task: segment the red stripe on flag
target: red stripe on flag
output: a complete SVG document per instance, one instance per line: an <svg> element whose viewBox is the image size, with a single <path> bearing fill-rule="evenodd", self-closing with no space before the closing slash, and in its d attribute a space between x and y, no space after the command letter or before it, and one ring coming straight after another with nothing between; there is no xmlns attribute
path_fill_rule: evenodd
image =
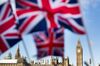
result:
<svg viewBox="0 0 100 66"><path fill-rule="evenodd" d="M1 16L3 16L1 20L4 20L7 16L9 14L10 8L10 4L7 4L5 10L3 11L5 11L3 15Z"/></svg>
<svg viewBox="0 0 100 66"><path fill-rule="evenodd" d="M10 37L13 36L11 37L15 36L21 38L21 35L18 33L8 33L5 35L4 36Z"/></svg>
<svg viewBox="0 0 100 66"><path fill-rule="evenodd" d="M51 10L52 12L57 13L66 14L70 14L75 15L80 14L79 6L74 7L76 6L72 7L62 6Z"/></svg>
<svg viewBox="0 0 100 66"><path fill-rule="evenodd" d="M46 11L46 12L50 12L51 10L50 2L49 1L51 0L41 0L42 4L42 9Z"/></svg>
<svg viewBox="0 0 100 66"><path fill-rule="evenodd" d="M47 17L50 23L50 27L53 28L57 28L58 27L56 23L58 22L55 22L55 19L53 14L49 13L48 12Z"/></svg>
<svg viewBox="0 0 100 66"><path fill-rule="evenodd" d="M14 33L9 33L4 36L18 36L20 34Z"/></svg>
<svg viewBox="0 0 100 66"><path fill-rule="evenodd" d="M1 37L0 38L0 48L1 52L5 52L8 48L7 47L3 41Z"/></svg>
<svg viewBox="0 0 100 66"><path fill-rule="evenodd" d="M29 17L31 18L27 18L29 19L25 21L27 22L24 22L24 23L19 30L21 35L26 29L32 21L37 15L33 16Z"/></svg>
<svg viewBox="0 0 100 66"><path fill-rule="evenodd" d="M25 0L26 1L22 0L17 0L19 1L16 0L18 4L22 5L23 7L27 6L28 7L33 7L33 6L37 7L34 3L30 2Z"/></svg>
<svg viewBox="0 0 100 66"><path fill-rule="evenodd" d="M60 47L64 47L64 45L62 44L57 44L53 43L52 46L53 47L58 47L56 48ZM48 44L45 45L37 46L37 48L41 48L50 47L51 43L50 45Z"/></svg>
<svg viewBox="0 0 100 66"><path fill-rule="evenodd" d="M0 34L1 34L6 31L14 25L15 25L15 18L13 17L8 20L9 21L3 22L5 23L1 25L0 28Z"/></svg>
<svg viewBox="0 0 100 66"><path fill-rule="evenodd" d="M85 31L79 29L68 21L67 19L60 17L58 18L62 19L64 21L66 21L64 22L69 24L67 25L71 25L69 26L73 27L74 31L80 34L85 34Z"/></svg>
<svg viewBox="0 0 100 66"><path fill-rule="evenodd" d="M24 15L29 13L32 12L34 13L34 11L38 11L40 9L36 8L31 8L33 9L18 9L17 8L16 13L18 17L24 14Z"/></svg>

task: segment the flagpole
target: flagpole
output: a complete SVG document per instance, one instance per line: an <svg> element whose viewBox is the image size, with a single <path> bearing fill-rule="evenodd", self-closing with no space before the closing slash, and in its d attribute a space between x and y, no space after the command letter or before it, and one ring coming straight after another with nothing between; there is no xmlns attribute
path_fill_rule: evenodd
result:
<svg viewBox="0 0 100 66"><path fill-rule="evenodd" d="M22 35L21 37L23 40L22 39L24 49L26 53L27 57L29 61L30 62L31 62L30 55L29 57L28 49L27 49L25 41L24 40Z"/></svg>
<svg viewBox="0 0 100 66"><path fill-rule="evenodd" d="M84 28L86 33L86 37L88 45L88 49L90 53L91 59L93 66L95 66L94 58L91 45L90 39L85 25L84 24L83 22Z"/></svg>
<svg viewBox="0 0 100 66"><path fill-rule="evenodd" d="M20 36L22 40L24 49L26 53L27 57L29 61L30 63L31 61L30 57L28 51L28 50L23 39L23 36L21 34ZM17 9L13 8L16 6L12 7L12 5L11 0L9 0L10 5L12 9L14 17L15 17L17 23L18 19L15 11Z"/></svg>
<svg viewBox="0 0 100 66"><path fill-rule="evenodd" d="M84 28L86 33L86 37L88 45L88 49L90 53L91 59L92 62L90 62L94 65L92 66L95 66L93 53L92 50L91 44L88 33L87 32L85 25L84 24Z"/></svg>
<svg viewBox="0 0 100 66"><path fill-rule="evenodd" d="M90 53L91 59L93 66L95 66L93 53L92 50L90 39L87 31L85 26L84 24L84 28L86 33L86 37L88 45L88 49Z"/></svg>
<svg viewBox="0 0 100 66"><path fill-rule="evenodd" d="M88 48L90 52L91 59L93 66L95 66L93 53L92 51L91 42L90 42L88 34L86 34L86 36L88 44Z"/></svg>
<svg viewBox="0 0 100 66"><path fill-rule="evenodd" d="M86 37L88 45L88 49L90 53L91 59L93 66L95 66L93 52L92 54L92 49L90 40L86 27L84 23L83 22L85 33L86 31ZM80 1L78 1L80 6L81 7ZM84 21L84 17L83 16L82 21ZM82 9L80 8L81 13L82 12ZM83 14L83 13L80 14L84 15Z"/></svg>

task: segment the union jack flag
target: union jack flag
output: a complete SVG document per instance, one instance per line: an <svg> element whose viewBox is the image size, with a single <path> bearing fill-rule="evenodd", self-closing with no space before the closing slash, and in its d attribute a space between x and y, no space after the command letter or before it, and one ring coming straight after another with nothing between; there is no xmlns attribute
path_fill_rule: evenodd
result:
<svg viewBox="0 0 100 66"><path fill-rule="evenodd" d="M21 35L29 34L29 33L37 32L37 31L43 31L43 30L47 30L47 27L46 27L46 20L42 17L42 15L38 15L37 13L36 15L31 15L30 17L29 15L26 16L25 12L24 15L21 13L20 16L18 17L17 26L16 28L18 30ZM21 10L20 11L17 11L17 14L18 14L18 12L20 13ZM22 11L23 11L23 10ZM29 13L28 14L29 14ZM23 15L23 16L22 16Z"/></svg>
<svg viewBox="0 0 100 66"><path fill-rule="evenodd" d="M18 7L16 8L16 14L18 18L18 21L17 21L17 30L20 32L20 34L29 34L29 33L37 32L37 31L44 31L47 30L47 26L46 25L48 24L46 23L46 19L44 18L44 15L42 15L42 12L39 12L39 11L37 12L34 8L33 9L24 9L20 7L17 4L16 6L18 6ZM18 1L19 2L19 1ZM19 8L18 7L19 7Z"/></svg>
<svg viewBox="0 0 100 66"><path fill-rule="evenodd" d="M64 34L63 30L65 29L61 28L59 29L55 29L43 32L44 31L40 32L33 33L33 37L35 41L37 49L38 55L37 53L38 59L39 59L43 57L52 55L55 56L63 56L64 54L64 36L63 32Z"/></svg>
<svg viewBox="0 0 100 66"><path fill-rule="evenodd" d="M64 27L72 31L73 32L80 34L85 34L85 32L81 17L81 15L78 1L76 0L16 0L18 10L19 9L23 9L21 8L25 9L29 9L29 10L34 13L37 12L41 12L41 14L39 15L43 15L43 16L45 19L47 23L48 28L55 28L63 26Z"/></svg>
<svg viewBox="0 0 100 66"><path fill-rule="evenodd" d="M15 25L16 23L15 22L15 18L12 13L11 7L9 3L10 2L7 2L1 5L0 6L0 54L4 53L6 51L10 48L12 47L20 40L19 35L15 29Z"/></svg>

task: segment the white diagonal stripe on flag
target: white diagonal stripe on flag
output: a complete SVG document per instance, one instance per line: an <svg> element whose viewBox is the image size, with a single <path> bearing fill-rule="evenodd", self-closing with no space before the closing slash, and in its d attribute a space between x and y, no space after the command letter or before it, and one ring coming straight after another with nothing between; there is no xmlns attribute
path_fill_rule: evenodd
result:
<svg viewBox="0 0 100 66"><path fill-rule="evenodd" d="M72 19L68 19L70 23L74 26L79 30L80 30L84 32L85 31L84 27L83 27L78 24Z"/></svg>
<svg viewBox="0 0 100 66"><path fill-rule="evenodd" d="M7 42L8 41L6 41L4 36L0 36L3 40L3 41L8 49L9 48L10 48Z"/></svg>
<svg viewBox="0 0 100 66"><path fill-rule="evenodd" d="M43 15L38 15L38 17L37 15L35 19L33 19L33 21L27 26L27 30L26 28L25 31L22 33L28 34L26 33L31 32L29 31L33 28L44 18Z"/></svg>

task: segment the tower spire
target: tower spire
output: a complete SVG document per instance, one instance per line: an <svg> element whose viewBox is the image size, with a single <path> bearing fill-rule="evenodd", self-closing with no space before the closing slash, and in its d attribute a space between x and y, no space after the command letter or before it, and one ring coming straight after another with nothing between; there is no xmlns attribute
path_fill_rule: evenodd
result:
<svg viewBox="0 0 100 66"><path fill-rule="evenodd" d="M78 47L82 48L80 40L80 38L77 43L77 47Z"/></svg>
<svg viewBox="0 0 100 66"><path fill-rule="evenodd" d="M20 49L19 48L19 44L18 47L15 57L15 59L21 58Z"/></svg>

